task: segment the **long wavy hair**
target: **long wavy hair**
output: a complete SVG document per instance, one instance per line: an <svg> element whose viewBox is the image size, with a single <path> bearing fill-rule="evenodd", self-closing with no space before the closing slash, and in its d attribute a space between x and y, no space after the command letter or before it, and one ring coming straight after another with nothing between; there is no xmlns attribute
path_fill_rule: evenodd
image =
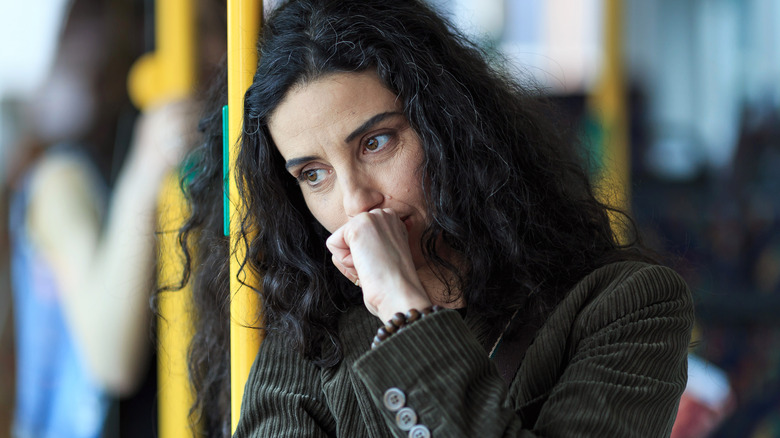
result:
<svg viewBox="0 0 780 438"><path fill-rule="evenodd" d="M242 268L260 273L265 330L281 330L292 347L322 367L338 365L342 355L337 333L337 319L349 306L362 305L360 291L335 270L324 242L328 234L307 209L296 181L290 177L268 131L268 120L291 88L335 73L375 71L386 87L398 96L407 119L421 141L424 154L422 178L430 222L422 235L425 257L448 282L451 299L463 298L469 309L501 325L518 308L522 314L547 315L578 280L595 269L613 261L642 258L637 241L621 246L610 224L609 207L597 200L577 149L558 126L536 88L522 86L513 75L489 62L489 56L420 0L300 0L287 2L271 13L260 36L258 69L245 96L244 125L236 171L240 194L247 207L240 223L247 255ZM189 241L196 241L195 298L199 322L191 351L191 375L198 393L196 404L206 416L209 433L226 433L229 415L227 329L229 243L222 233L221 125L218 113L226 97L221 90L213 102L214 112L202 122L205 139L195 155L191 181L187 183L193 214L180 234L188 260L187 279L191 268ZM460 271L436 254L442 244L454 250L467 266Z"/></svg>

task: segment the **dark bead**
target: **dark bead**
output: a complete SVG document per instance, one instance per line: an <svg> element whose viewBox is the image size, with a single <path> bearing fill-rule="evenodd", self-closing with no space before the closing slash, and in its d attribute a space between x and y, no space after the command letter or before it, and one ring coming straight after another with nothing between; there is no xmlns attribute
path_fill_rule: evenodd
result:
<svg viewBox="0 0 780 438"><path fill-rule="evenodd" d="M397 332L399 328L391 322L387 322L384 327L382 327L387 333L392 334Z"/></svg>
<svg viewBox="0 0 780 438"><path fill-rule="evenodd" d="M402 313L398 312L392 317L391 321L395 326L400 328L406 324L406 316Z"/></svg>
<svg viewBox="0 0 780 438"><path fill-rule="evenodd" d="M420 312L416 309L411 309L406 313L407 324L418 320L421 316Z"/></svg>

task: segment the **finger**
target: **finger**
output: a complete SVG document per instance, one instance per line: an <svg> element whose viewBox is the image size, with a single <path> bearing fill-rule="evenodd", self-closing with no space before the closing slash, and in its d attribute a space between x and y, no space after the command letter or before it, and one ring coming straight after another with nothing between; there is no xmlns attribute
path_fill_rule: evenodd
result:
<svg viewBox="0 0 780 438"><path fill-rule="evenodd" d="M343 241L337 243L335 242L326 241L326 246L332 254L337 256L341 259L345 258L350 252L350 248L343 243Z"/></svg>
<svg viewBox="0 0 780 438"><path fill-rule="evenodd" d="M381 217L384 216L396 216L397 218L397 214L393 209L389 208L378 208L371 210L367 213L377 216Z"/></svg>
<svg viewBox="0 0 780 438"><path fill-rule="evenodd" d="M338 253L332 254L332 259L338 261L338 263L348 269L356 269L354 264L353 257L351 253L347 252L346 254Z"/></svg>
<svg viewBox="0 0 780 438"><path fill-rule="evenodd" d="M344 230L345 226L342 226L331 234L326 240L326 246L332 254L339 254L342 259L345 255L349 253L349 246L344 238Z"/></svg>
<svg viewBox="0 0 780 438"><path fill-rule="evenodd" d="M355 269L346 267L342 264L334 257L332 257L332 262L337 268L350 282L355 283L359 278Z"/></svg>
<svg viewBox="0 0 780 438"><path fill-rule="evenodd" d="M355 269L355 267L352 254L350 253L341 259L341 264L347 268L351 269Z"/></svg>
<svg viewBox="0 0 780 438"><path fill-rule="evenodd" d="M376 209L369 212L373 213L377 216L383 217L387 217L394 226L396 222L403 224L403 222L397 212L390 208L384 208L380 209Z"/></svg>

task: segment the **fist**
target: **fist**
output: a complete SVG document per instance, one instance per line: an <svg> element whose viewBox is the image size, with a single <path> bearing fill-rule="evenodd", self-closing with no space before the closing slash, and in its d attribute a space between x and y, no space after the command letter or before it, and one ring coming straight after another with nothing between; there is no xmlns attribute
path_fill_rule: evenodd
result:
<svg viewBox="0 0 780 438"><path fill-rule="evenodd" d="M346 278L362 287L364 302L369 311L384 321L389 320L395 312L405 312L412 308L421 309L432 305L421 283L412 259L406 226L392 209L375 209L355 216L333 233L327 240L326 245L333 255L332 260L335 265Z"/></svg>

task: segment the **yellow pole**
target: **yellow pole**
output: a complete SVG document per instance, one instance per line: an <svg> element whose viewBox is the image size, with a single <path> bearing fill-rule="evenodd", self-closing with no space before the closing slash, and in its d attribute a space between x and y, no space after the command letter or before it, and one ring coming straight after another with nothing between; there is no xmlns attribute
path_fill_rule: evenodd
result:
<svg viewBox="0 0 780 438"><path fill-rule="evenodd" d="M602 189L602 202L625 211L630 210L630 152L628 132L628 109L626 101L622 45L623 23L623 0L604 0L604 41L603 64L600 81L590 99L589 103L599 123L601 129L603 164L598 175ZM613 215L613 230L621 239L625 237L624 231Z"/></svg>
<svg viewBox="0 0 780 438"><path fill-rule="evenodd" d="M144 54L133 66L128 77L128 91L136 106L142 110L151 106L190 95L194 87L196 73L195 50L195 6L193 0L156 0L155 5L155 52ZM162 293L159 297L158 340L158 425L160 438L172 438L181 436L191 425L189 411L194 399L189 379L187 353L193 332L190 307L192 292L189 284L182 290ZM188 216L186 203L179 187L177 172L172 172L163 185L158 205L160 237L158 243L158 285L176 285L180 279L183 260L178 243L177 232Z"/></svg>
<svg viewBox="0 0 780 438"><path fill-rule="evenodd" d="M243 118L243 98L255 72L257 63L256 44L260 25L262 9L262 1L254 0L228 0L227 6L228 10L228 93L229 153L230 247L235 250L230 259L230 306L231 320L230 325L231 351L231 416L232 432L237 428L244 388L252 364L257 354L262 337L259 330L254 329L260 322L260 301L257 292L241 283L259 287L259 281L246 269L239 278L239 268L246 252L244 247L239 240L240 234L239 212L242 208L241 201L237 195L235 175L232 171L235 167Z"/></svg>

